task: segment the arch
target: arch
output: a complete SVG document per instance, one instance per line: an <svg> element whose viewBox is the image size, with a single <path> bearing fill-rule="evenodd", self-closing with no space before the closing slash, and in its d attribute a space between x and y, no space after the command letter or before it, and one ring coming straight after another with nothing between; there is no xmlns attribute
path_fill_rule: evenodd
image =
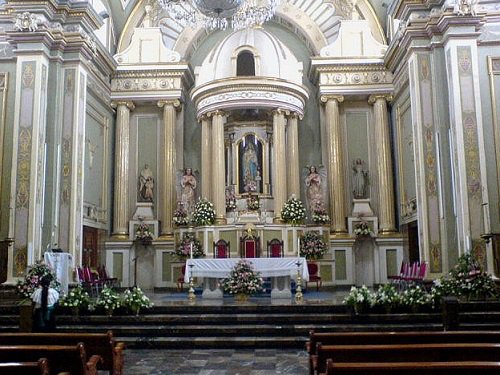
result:
<svg viewBox="0 0 500 375"><path fill-rule="evenodd" d="M256 50L253 46L247 45L242 45L234 50L231 57L231 61L233 76L259 76L261 72L260 63L261 57L258 50ZM241 55L247 56L248 59L252 58L253 68L253 74L238 74L239 63L239 59Z"/></svg>
<svg viewBox="0 0 500 375"><path fill-rule="evenodd" d="M236 62L236 76L256 76L254 54L250 51L244 50L238 54Z"/></svg>

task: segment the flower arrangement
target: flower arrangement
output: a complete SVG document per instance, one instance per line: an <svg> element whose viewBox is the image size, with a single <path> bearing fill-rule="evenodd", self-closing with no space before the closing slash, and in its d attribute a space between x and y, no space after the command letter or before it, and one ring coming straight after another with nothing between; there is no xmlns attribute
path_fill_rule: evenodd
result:
<svg viewBox="0 0 500 375"><path fill-rule="evenodd" d="M356 224L354 228L354 234L358 237L370 235L370 229L368 225L365 221L361 221L361 222Z"/></svg>
<svg viewBox="0 0 500 375"><path fill-rule="evenodd" d="M399 307L401 298L395 286L391 284L384 284L380 285L373 298L373 302L372 307L382 307L385 311L389 311L395 308Z"/></svg>
<svg viewBox="0 0 500 375"><path fill-rule="evenodd" d="M173 215L173 221L174 225L180 226L184 226L189 224L189 221L187 213L183 208L177 208Z"/></svg>
<svg viewBox="0 0 500 375"><path fill-rule="evenodd" d="M320 259L324 255L327 250L327 246L317 231L309 231L302 236L300 240L300 255L308 260L315 260Z"/></svg>
<svg viewBox="0 0 500 375"><path fill-rule="evenodd" d="M127 289L123 294L123 305L130 310L136 314L138 314L140 309L146 309L150 308L154 305L147 296L143 292L139 287L135 286L131 289Z"/></svg>
<svg viewBox="0 0 500 375"><path fill-rule="evenodd" d="M324 209L317 209L319 210L314 210L312 214L312 221L317 224L325 224L329 222L330 220L329 216Z"/></svg>
<svg viewBox="0 0 500 375"><path fill-rule="evenodd" d="M144 244L148 244L152 242L153 238L153 234L150 230L149 225L143 222L141 222L138 226L136 230L136 235L135 239L142 242Z"/></svg>
<svg viewBox="0 0 500 375"><path fill-rule="evenodd" d="M105 310L109 315L115 310L121 307L122 303L121 299L118 293L111 288L105 286L101 291L97 299L96 303L96 307L99 307Z"/></svg>
<svg viewBox="0 0 500 375"><path fill-rule="evenodd" d="M236 198L232 197L226 199L226 208L228 211L232 211L236 209L237 207L237 203Z"/></svg>
<svg viewBox="0 0 500 375"><path fill-rule="evenodd" d="M182 237L180 244L176 247L175 254L177 256L181 259L185 259L191 256L191 246L192 244L192 252L193 258L199 258L205 256L203 249L199 240L195 237L193 233L185 232Z"/></svg>
<svg viewBox="0 0 500 375"><path fill-rule="evenodd" d="M76 309L83 308L88 308L90 302L90 298L88 293L83 289L81 285L78 286L70 290L68 294L61 299L59 303L62 307L72 308Z"/></svg>
<svg viewBox="0 0 500 375"><path fill-rule="evenodd" d="M344 298L343 303L354 308L355 311L358 312L364 311L369 308L373 306L375 298L372 292L364 285L360 288L353 286L350 291L348 295Z"/></svg>
<svg viewBox="0 0 500 375"><path fill-rule="evenodd" d="M31 266L28 267L26 274L23 279L18 281L16 286L16 290L19 295L24 298L30 298L34 291L39 287L41 279L47 275L52 281L50 286L58 291L60 290L60 284L57 280L56 276L53 270L40 260L36 262Z"/></svg>
<svg viewBox="0 0 500 375"><path fill-rule="evenodd" d="M252 211L258 210L260 207L260 200L258 195L254 195L250 194L247 199L247 208Z"/></svg>
<svg viewBox="0 0 500 375"><path fill-rule="evenodd" d="M212 203L206 199L200 199L196 204L194 209L193 218L193 222L196 226L209 225L213 224L215 220L215 212L213 203Z"/></svg>
<svg viewBox="0 0 500 375"><path fill-rule="evenodd" d="M229 276L222 281L221 285L224 291L233 295L241 294L250 295L260 292L262 289L263 282L259 272L254 271L252 263L242 258L234 267Z"/></svg>
<svg viewBox="0 0 500 375"><path fill-rule="evenodd" d="M286 201L281 212L281 217L286 223L290 223L296 225L301 223L305 220L306 216L305 215L306 211L301 201L292 196L291 198Z"/></svg>
<svg viewBox="0 0 500 375"><path fill-rule="evenodd" d="M412 284L402 292L400 296L400 305L405 308L414 309L418 309L422 307L431 306L432 304L432 297L430 293L426 292L424 288L419 285Z"/></svg>

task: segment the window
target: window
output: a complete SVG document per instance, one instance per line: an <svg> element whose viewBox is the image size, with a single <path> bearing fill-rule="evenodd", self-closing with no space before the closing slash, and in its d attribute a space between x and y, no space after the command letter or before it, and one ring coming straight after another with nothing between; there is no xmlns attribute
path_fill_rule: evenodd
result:
<svg viewBox="0 0 500 375"><path fill-rule="evenodd" d="M236 76L255 76L255 62L253 53L249 51L243 51L238 54L237 61L237 67Z"/></svg>

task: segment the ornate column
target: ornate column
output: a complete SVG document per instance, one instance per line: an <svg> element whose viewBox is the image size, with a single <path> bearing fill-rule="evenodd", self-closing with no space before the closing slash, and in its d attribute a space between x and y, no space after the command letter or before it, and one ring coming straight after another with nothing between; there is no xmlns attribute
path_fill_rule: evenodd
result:
<svg viewBox="0 0 500 375"><path fill-rule="evenodd" d="M274 165L273 170L273 181L274 215L274 223L282 223L281 210L286 199L286 191L287 187L286 182L287 170L286 165L285 128L286 123L285 118L285 110L278 109L273 112L273 139L274 143L273 152Z"/></svg>
<svg viewBox="0 0 500 375"><path fill-rule="evenodd" d="M287 170L288 174L287 179L288 196L291 196L293 193L298 199L300 196L300 179L299 160L298 137L298 123L299 115L296 113L292 113L289 117L288 123L287 134L287 163L288 167Z"/></svg>
<svg viewBox="0 0 500 375"><path fill-rule="evenodd" d="M224 150L225 152L224 143L224 125L226 114L222 111L217 110L217 111L211 113L212 119L212 174L213 178L212 189L212 197L216 213L216 224L226 224L225 211L225 167Z"/></svg>
<svg viewBox="0 0 500 375"><path fill-rule="evenodd" d="M175 173L176 165L175 160L176 128L176 111L180 110L181 104L179 100L166 100L158 102L158 106L163 108L163 139L162 145L164 151L160 159L161 166L160 171L161 175L160 180L163 182L160 187L160 197L158 217L161 223L160 237L166 237L173 234L173 225L172 221L173 215L176 205L176 193L175 184L176 178Z"/></svg>
<svg viewBox="0 0 500 375"><path fill-rule="evenodd" d="M211 157L212 153L211 146L211 135L210 120L205 114L201 119L201 138L202 145L201 143L201 197L206 199L212 200L211 193L211 169L212 161Z"/></svg>
<svg viewBox="0 0 500 375"><path fill-rule="evenodd" d="M114 198L113 237L119 239L128 239L129 199L128 200L129 164L129 140L130 118L130 111L135 108L133 102L129 101L112 102L112 106L116 108L117 112L115 143L115 155Z"/></svg>
<svg viewBox="0 0 500 375"><path fill-rule="evenodd" d="M375 128L375 137L378 171L379 211L379 234L395 232L394 193L392 164L391 159L390 140L389 125L387 107L387 102L392 100L392 95L371 95L367 101L374 106Z"/></svg>
<svg viewBox="0 0 500 375"><path fill-rule="evenodd" d="M344 96L333 96L322 96L320 101L326 104L325 117L326 115L326 126L325 126L327 141L327 161L328 183L330 205L331 231L338 234L347 233L346 225L345 186L344 160L342 132L340 124L339 103L343 102Z"/></svg>

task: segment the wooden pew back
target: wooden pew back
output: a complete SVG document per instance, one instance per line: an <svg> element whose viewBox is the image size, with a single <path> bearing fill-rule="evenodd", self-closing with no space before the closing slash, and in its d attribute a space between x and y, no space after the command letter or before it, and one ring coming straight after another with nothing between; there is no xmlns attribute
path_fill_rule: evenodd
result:
<svg viewBox="0 0 500 375"><path fill-rule="evenodd" d="M98 355L102 357L103 361L98 365L98 369L108 371L112 374L117 375L121 375L123 368L123 352L124 347L123 343L116 343L113 337L112 330L105 333L0 333L0 345L75 345L81 341L84 345L88 356L94 355Z"/></svg>
<svg viewBox="0 0 500 375"><path fill-rule="evenodd" d="M87 357L83 343L79 343L73 346L51 345L0 345L0 362L25 362L36 361L40 358L46 358L50 364L50 374L58 374L61 372L68 372L72 375L97 375L97 364L102 358L98 356L92 356L88 362Z"/></svg>
<svg viewBox="0 0 500 375"><path fill-rule="evenodd" d="M46 358L42 358L35 362L12 362L0 363L0 373L4 375L50 375L48 361Z"/></svg>

